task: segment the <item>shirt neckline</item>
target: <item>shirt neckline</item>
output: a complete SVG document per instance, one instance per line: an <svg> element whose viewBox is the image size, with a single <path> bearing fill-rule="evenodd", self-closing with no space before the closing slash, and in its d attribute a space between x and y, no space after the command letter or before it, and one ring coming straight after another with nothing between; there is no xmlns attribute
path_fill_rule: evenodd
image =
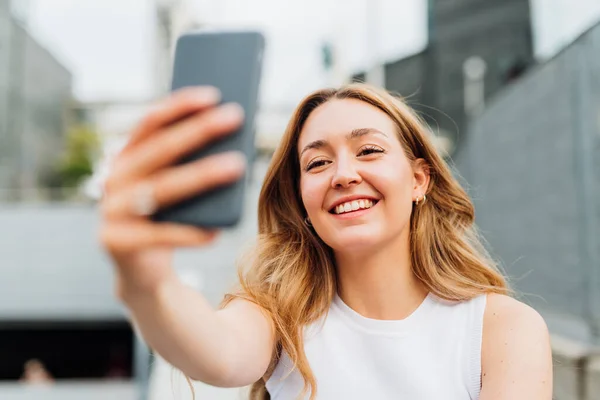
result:
<svg viewBox="0 0 600 400"><path fill-rule="evenodd" d="M430 291L421 303L410 315L403 319L399 320L381 320L366 317L360 314L344 303L337 293L334 296L332 303L332 308L338 311L341 316L348 322L355 327L372 334L395 335L405 335L418 326L431 310L435 303L433 294Z"/></svg>

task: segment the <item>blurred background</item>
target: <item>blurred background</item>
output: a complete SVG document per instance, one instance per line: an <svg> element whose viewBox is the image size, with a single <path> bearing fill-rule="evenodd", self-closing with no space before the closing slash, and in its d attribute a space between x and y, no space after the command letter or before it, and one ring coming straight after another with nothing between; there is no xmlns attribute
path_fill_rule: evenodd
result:
<svg viewBox="0 0 600 400"><path fill-rule="evenodd" d="M435 142L468 189L476 204L477 222L523 300L541 312L550 327L555 361L555 399L600 400L600 41L600 2L596 0L253 0L0 0L0 399L186 399L192 396L180 374L149 352L129 326L125 311L113 297L111 266L96 241L98 218L96 206L107 164L125 142L131 128L156 100L168 94L175 39L184 31L206 27L260 28L268 38L255 143L260 153L254 163L244 218L239 226L224 233L213 248L177 252L176 266L183 280L204 293L214 305L235 281L236 257L256 232L256 201L266 166L295 104L312 89L365 80L407 97L409 102L429 123ZM195 384L197 399L240 399L240 391Z"/></svg>

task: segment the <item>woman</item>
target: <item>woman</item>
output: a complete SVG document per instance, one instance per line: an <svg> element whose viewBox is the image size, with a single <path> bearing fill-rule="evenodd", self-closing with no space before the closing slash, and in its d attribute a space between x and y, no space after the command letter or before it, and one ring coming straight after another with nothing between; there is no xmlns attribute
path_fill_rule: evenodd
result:
<svg viewBox="0 0 600 400"><path fill-rule="evenodd" d="M402 101L367 85L355 84L336 90L322 90L308 96L298 107L271 162L259 200L259 238L252 257L241 267L241 291L227 297L221 309L214 311L200 294L180 283L171 267L173 247L205 245L215 238L215 233L186 226L152 224L143 215L242 176L245 161L236 154L217 155L188 165L171 167L175 160L238 127L244 117L236 105L215 106L219 97L213 88L189 89L174 94L138 126L108 180L101 237L116 266L117 291L149 345L168 361L193 379L224 387L252 385L252 399L365 399L415 399L548 400L552 391L552 367L548 333L544 321L533 309L507 296L508 287L481 245L473 227L474 207L432 145L422 123ZM197 110L194 116L179 120Z"/></svg>

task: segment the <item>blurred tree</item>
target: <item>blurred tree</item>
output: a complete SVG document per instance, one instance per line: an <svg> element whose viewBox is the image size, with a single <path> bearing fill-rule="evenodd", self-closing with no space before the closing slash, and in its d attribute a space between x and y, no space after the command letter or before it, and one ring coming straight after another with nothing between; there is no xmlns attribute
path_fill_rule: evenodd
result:
<svg viewBox="0 0 600 400"><path fill-rule="evenodd" d="M44 186L52 188L63 188L76 187L80 184L88 177L92 175L94 162L96 156L100 146L100 142L97 134L91 127L84 125L75 125L68 130L66 137L65 151L59 158L54 168L41 178Z"/></svg>

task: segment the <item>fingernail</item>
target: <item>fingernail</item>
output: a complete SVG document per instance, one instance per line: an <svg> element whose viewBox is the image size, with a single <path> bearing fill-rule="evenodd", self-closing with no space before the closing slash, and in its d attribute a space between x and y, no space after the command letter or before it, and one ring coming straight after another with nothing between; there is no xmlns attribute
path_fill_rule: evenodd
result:
<svg viewBox="0 0 600 400"><path fill-rule="evenodd" d="M222 117L230 121L237 121L243 118L244 114L244 110L239 104L235 103L227 103L219 107L218 111Z"/></svg>

